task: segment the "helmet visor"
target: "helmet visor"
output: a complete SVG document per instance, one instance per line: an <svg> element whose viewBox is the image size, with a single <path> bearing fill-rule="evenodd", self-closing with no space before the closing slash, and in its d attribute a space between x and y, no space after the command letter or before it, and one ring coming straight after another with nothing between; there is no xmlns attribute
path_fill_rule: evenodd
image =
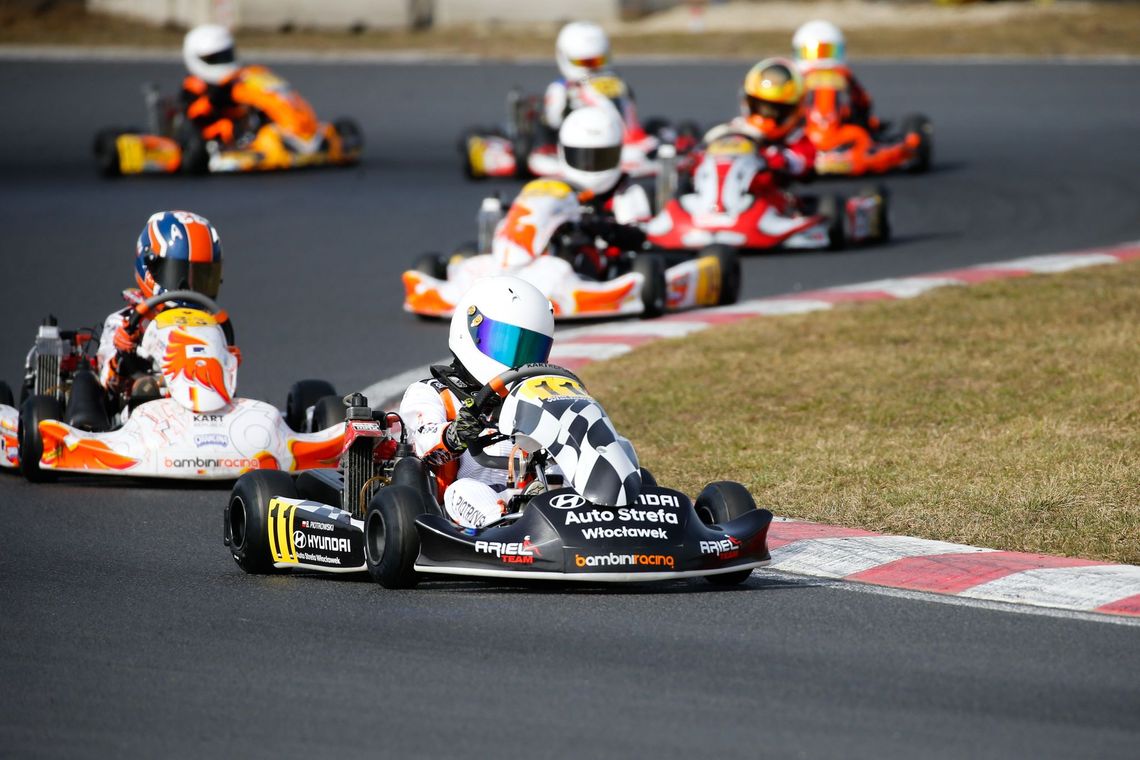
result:
<svg viewBox="0 0 1140 760"><path fill-rule="evenodd" d="M200 56L201 60L208 65L229 64L235 62L235 52L234 47L230 47L208 55Z"/></svg>
<svg viewBox="0 0 1140 760"><path fill-rule="evenodd" d="M195 291L213 299L217 297L222 275L222 261L204 262L190 262L185 259L156 258L149 268L156 283L166 291L187 289Z"/></svg>
<svg viewBox="0 0 1140 760"><path fill-rule="evenodd" d="M844 55L844 45L841 43L827 42L818 42L801 45L799 49L799 57L803 60L826 60L831 59L842 60Z"/></svg>
<svg viewBox="0 0 1140 760"><path fill-rule="evenodd" d="M553 337L515 325L490 319L480 314L470 321L469 328L472 339L479 351L493 360L509 368L513 368L532 363L547 361L553 344Z"/></svg>
<svg viewBox="0 0 1140 760"><path fill-rule="evenodd" d="M746 98L750 114L765 119L770 119L780 124L784 123L788 118L794 114L798 107L797 103L791 104L777 103L760 99L748 94Z"/></svg>
<svg viewBox="0 0 1140 760"><path fill-rule="evenodd" d="M596 147L581 147L563 146L563 151L567 165L575 169L588 172L605 171L617 168L620 164L622 149L621 145L616 146Z"/></svg>
<svg viewBox="0 0 1140 760"><path fill-rule="evenodd" d="M598 56L583 58L568 58L569 62L575 66L590 69L597 69L603 67L607 62L607 56L603 54Z"/></svg>

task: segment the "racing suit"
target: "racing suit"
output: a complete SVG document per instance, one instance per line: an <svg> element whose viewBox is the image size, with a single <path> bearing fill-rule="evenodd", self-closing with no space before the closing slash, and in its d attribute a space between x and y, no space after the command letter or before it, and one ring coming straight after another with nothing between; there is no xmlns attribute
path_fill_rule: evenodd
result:
<svg viewBox="0 0 1140 760"><path fill-rule="evenodd" d="M405 392L399 407L399 413L417 455L435 472L439 488L443 493L443 505L448 516L456 523L466 528L481 528L499 519L506 511L506 500L503 493L507 486L506 470L488 468L477 463L469 451L456 452L449 448L445 438L446 428L456 417L460 402L454 393L438 380L429 379L412 383ZM487 448L487 454L506 457L510 452L510 442L503 442Z"/></svg>
<svg viewBox="0 0 1140 760"><path fill-rule="evenodd" d="M796 199L786 189L795 181L801 181L810 177L814 169L816 150L801 123L780 141L769 141L745 117L739 116L729 122L713 128L707 132L702 142L706 144L727 134L742 134L754 140L759 145L759 155L765 160L768 171L759 171L752 179L749 186L749 194L769 199L781 213L790 214L795 212ZM692 163L693 168L700 161L698 156Z"/></svg>
<svg viewBox="0 0 1140 760"><path fill-rule="evenodd" d="M817 67L842 75L847 85L842 90L842 98L838 104L840 109L841 117L845 123L853 123L868 129L874 130L879 127L879 119L872 115L872 100L868 92L846 66ZM810 75L815 68L802 66L803 73L809 85L806 96L807 109L811 111L812 95Z"/></svg>
<svg viewBox="0 0 1140 760"><path fill-rule="evenodd" d="M238 123L249 116L249 108L235 100L233 89L240 81L242 72L239 70L220 84L212 85L197 77L187 76L183 81L182 98L185 115L204 140L216 140L228 144L235 140Z"/></svg>
<svg viewBox="0 0 1140 760"><path fill-rule="evenodd" d="M555 247L560 256L569 260L576 272L595 279L609 279L612 274L611 268L626 252L641 250L646 240L646 234L638 223L646 221L651 217L651 209L644 188L634 183L624 173L612 189L605 192L579 191L578 198L584 211L577 230L571 230L557 241Z"/></svg>
<svg viewBox="0 0 1140 760"><path fill-rule="evenodd" d="M557 132L566 116L574 110L588 104L583 99L581 92L584 82L568 81L564 78L560 77L548 85L544 94L543 111L543 118L546 125L551 129ZM625 96L631 104L634 100L633 93L623 81ZM606 76L617 77L611 71L597 71L591 76L598 77Z"/></svg>

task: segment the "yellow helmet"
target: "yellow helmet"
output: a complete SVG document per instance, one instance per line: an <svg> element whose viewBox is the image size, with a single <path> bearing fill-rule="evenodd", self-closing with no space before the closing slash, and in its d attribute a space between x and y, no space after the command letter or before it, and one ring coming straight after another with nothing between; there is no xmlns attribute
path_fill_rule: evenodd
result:
<svg viewBox="0 0 1140 760"><path fill-rule="evenodd" d="M802 77L794 63L784 58L770 58L757 63L747 74L744 81L744 91L742 107L743 114L768 140L779 140L789 133L801 119L805 89Z"/></svg>

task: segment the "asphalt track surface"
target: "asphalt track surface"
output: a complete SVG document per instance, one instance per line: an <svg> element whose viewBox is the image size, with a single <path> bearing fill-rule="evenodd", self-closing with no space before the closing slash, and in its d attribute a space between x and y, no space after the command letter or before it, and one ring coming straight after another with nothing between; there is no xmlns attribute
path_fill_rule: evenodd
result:
<svg viewBox="0 0 1140 760"><path fill-rule="evenodd" d="M0 482L0 755L76 757L135 756L553 756L1134 757L1140 734L1140 628L941 604L756 573L744 587L723 592L698 582L654 587L577 589L434 582L410 592L388 592L370 583L314 577L249 577L239 571L221 545L221 511L228 489L76 478L35 488L7 473ZM494 65L279 65L324 116L356 115L369 141L363 168L262 177L105 181L95 178L87 149L96 127L142 121L138 84L149 77L172 86L179 72L169 65L0 62L0 231L1 377L14 385L37 322L50 310L66 325L93 325L116 306L116 291L130 284L133 241L149 212L174 206L199 211L220 227L227 257L224 296L244 351L241 393L281 403L291 381L321 375L347 391L443 355L446 328L402 315L398 274L421 250L443 250L472 236L478 199L492 186L462 182L453 142L462 125L497 121L508 86L541 87L550 67ZM1140 163L1135 140L1140 70L1136 65L867 65L859 68L884 115L923 110L937 122L937 167L930 176L893 178L896 242L880 250L756 257L745 263L745 295L768 295L1140 238ZM740 64L623 68L639 95L642 113L712 122L733 111Z"/></svg>

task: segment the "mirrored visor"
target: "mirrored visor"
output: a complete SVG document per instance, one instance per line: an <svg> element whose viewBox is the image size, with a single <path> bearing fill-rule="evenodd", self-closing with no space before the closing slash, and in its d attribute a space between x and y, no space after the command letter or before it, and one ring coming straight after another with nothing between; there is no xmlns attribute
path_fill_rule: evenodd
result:
<svg viewBox="0 0 1140 760"><path fill-rule="evenodd" d="M784 104L767 101L748 95L747 100L750 113L765 119L772 119L778 123L782 123L795 112L799 104Z"/></svg>
<svg viewBox="0 0 1140 760"><path fill-rule="evenodd" d="M553 344L553 337L511 324L496 321L477 314L471 321L478 323L469 325L470 334L479 351L495 361L509 368L513 368L532 363L547 361Z"/></svg>
<svg viewBox="0 0 1140 760"><path fill-rule="evenodd" d="M222 275L222 261L206 262L190 262L182 259L156 258L150 266L151 273L157 284L167 291L185 289L196 291L212 299L217 297Z"/></svg>
<svg viewBox="0 0 1140 760"><path fill-rule="evenodd" d="M617 168L620 164L622 149L622 145L602 147L578 147L564 146L563 150L566 162L570 167L584 171L604 171Z"/></svg>
<svg viewBox="0 0 1140 760"><path fill-rule="evenodd" d="M802 45L799 51L801 60L817 60L842 59L844 46L839 43L827 43L822 42Z"/></svg>
<svg viewBox="0 0 1140 760"><path fill-rule="evenodd" d="M607 63L607 56L602 55L586 58L573 58L569 59L571 64L575 66L591 69L595 69L600 68Z"/></svg>
<svg viewBox="0 0 1140 760"><path fill-rule="evenodd" d="M222 64L226 64L235 62L235 49L231 47L214 53L200 57L203 62L210 65Z"/></svg>

